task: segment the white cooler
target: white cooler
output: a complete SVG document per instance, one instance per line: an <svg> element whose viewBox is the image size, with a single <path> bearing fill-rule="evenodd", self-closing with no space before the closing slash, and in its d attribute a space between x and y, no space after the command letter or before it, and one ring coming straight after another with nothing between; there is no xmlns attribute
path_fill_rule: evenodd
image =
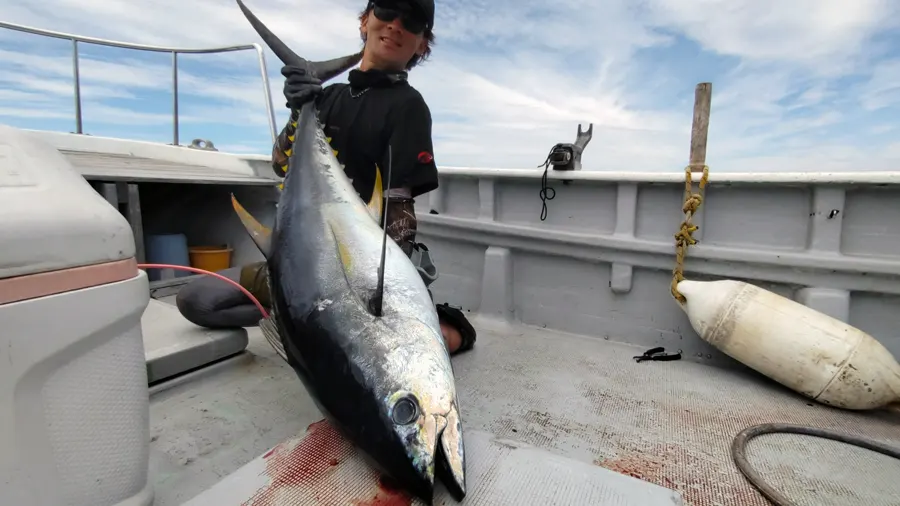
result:
<svg viewBox="0 0 900 506"><path fill-rule="evenodd" d="M150 300L146 273L137 269L132 231L124 217L96 192L56 149L42 142L37 134L0 125L0 506L65 506L150 505L154 496L148 481L149 443L149 397L140 319Z"/></svg>

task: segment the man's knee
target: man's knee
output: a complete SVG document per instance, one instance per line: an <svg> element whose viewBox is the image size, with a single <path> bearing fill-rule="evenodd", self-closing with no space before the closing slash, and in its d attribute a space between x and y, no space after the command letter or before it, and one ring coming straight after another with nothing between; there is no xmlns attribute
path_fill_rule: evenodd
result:
<svg viewBox="0 0 900 506"><path fill-rule="evenodd" d="M214 276L202 276L181 288L176 296L176 306L186 319L197 325L213 329L243 327L256 325L261 315L250 299L236 286ZM230 268L216 273L236 282L245 280L247 269L252 269L256 264L248 266ZM259 288L243 286L253 293L249 288ZM261 298L254 294L257 299ZM251 277L246 279L256 279Z"/></svg>
<svg viewBox="0 0 900 506"><path fill-rule="evenodd" d="M175 299L176 307L185 318L196 325L211 328L217 328L215 314L217 310L216 302L222 298L216 296L221 288L209 284L207 279L213 279L224 286L225 282L214 278L202 277L185 284L178 292Z"/></svg>
<svg viewBox="0 0 900 506"><path fill-rule="evenodd" d="M240 270L239 283L244 288L265 307L271 307L271 301L267 267L267 263L264 261L246 265Z"/></svg>

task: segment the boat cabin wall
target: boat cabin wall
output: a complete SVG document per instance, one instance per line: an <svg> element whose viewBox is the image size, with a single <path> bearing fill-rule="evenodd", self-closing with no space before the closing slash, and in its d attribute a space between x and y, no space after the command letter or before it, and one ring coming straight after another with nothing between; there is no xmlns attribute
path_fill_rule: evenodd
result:
<svg viewBox="0 0 900 506"><path fill-rule="evenodd" d="M152 262L148 249L153 236L171 234L184 234L188 247L201 246L226 246L232 248L229 268L265 259L250 238L232 208L231 197L232 192L247 209L263 223L271 225L274 221L274 214L277 195L274 187L232 184L201 184L158 182L145 182L133 183L92 181L92 185L102 194L106 191L108 199L118 197L118 208L128 219L141 243L138 248L139 261ZM190 274L178 273L176 279L159 279L150 283L155 297L173 295L182 284L190 279Z"/></svg>
<svg viewBox="0 0 900 506"><path fill-rule="evenodd" d="M142 200L144 211L145 235L179 232L187 236L189 245L229 245L233 250L231 266L265 260L240 222L232 206L231 197L232 192L250 213L262 222L271 225L274 221L274 207L277 197L272 188L236 185L194 185L186 184L155 183L142 185Z"/></svg>
<svg viewBox="0 0 900 506"><path fill-rule="evenodd" d="M589 173L564 183L558 178L548 180L556 196L547 202L546 220L540 220L542 210L540 170L528 176L466 169L442 171L440 188L416 200L420 241L429 247L441 276L432 286L435 299L496 318L645 347L664 346L669 351L683 350L685 358L736 367L741 366L700 339L669 291L675 259L674 236L684 218L681 210L684 199L683 176L638 175L631 179L588 180ZM685 264L685 278L696 280L735 279L752 283L805 304L866 331L900 358L900 255L900 185L861 182L843 183L804 181L803 175L783 175L780 182L715 182L711 182L694 223L699 226Z"/></svg>

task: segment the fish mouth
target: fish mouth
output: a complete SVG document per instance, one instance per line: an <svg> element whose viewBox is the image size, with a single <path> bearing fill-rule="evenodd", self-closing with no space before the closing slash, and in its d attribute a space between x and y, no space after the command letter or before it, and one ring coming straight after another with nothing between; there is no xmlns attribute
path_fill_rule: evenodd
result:
<svg viewBox="0 0 900 506"><path fill-rule="evenodd" d="M429 504L432 504L435 482L435 478L439 479L451 495L457 501L462 501L466 494L465 469L465 452L461 425L456 407L453 405L446 415L426 415L420 428L420 447L411 449L409 456L418 475L415 483L409 488L412 493Z"/></svg>
<svg viewBox="0 0 900 506"><path fill-rule="evenodd" d="M466 494L465 465L465 451L461 424L455 403L446 417L441 417L444 427L439 436L435 454L436 466L436 474L453 498L458 502L463 500Z"/></svg>

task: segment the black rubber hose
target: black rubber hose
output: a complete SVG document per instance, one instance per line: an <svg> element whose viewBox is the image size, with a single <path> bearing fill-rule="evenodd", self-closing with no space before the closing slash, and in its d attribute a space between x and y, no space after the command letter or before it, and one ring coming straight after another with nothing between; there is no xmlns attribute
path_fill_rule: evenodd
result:
<svg viewBox="0 0 900 506"><path fill-rule="evenodd" d="M734 439L731 446L731 451L733 459L738 468L753 486L769 500L777 506L798 506L795 502L791 501L771 486L763 481L762 476L750 466L745 453L747 443L755 437L766 434L781 433L789 433L813 436L841 442L873 451L895 458L900 459L900 449L894 448L874 440L835 431L799 425L774 423L772 424L762 424L749 427L740 432Z"/></svg>

